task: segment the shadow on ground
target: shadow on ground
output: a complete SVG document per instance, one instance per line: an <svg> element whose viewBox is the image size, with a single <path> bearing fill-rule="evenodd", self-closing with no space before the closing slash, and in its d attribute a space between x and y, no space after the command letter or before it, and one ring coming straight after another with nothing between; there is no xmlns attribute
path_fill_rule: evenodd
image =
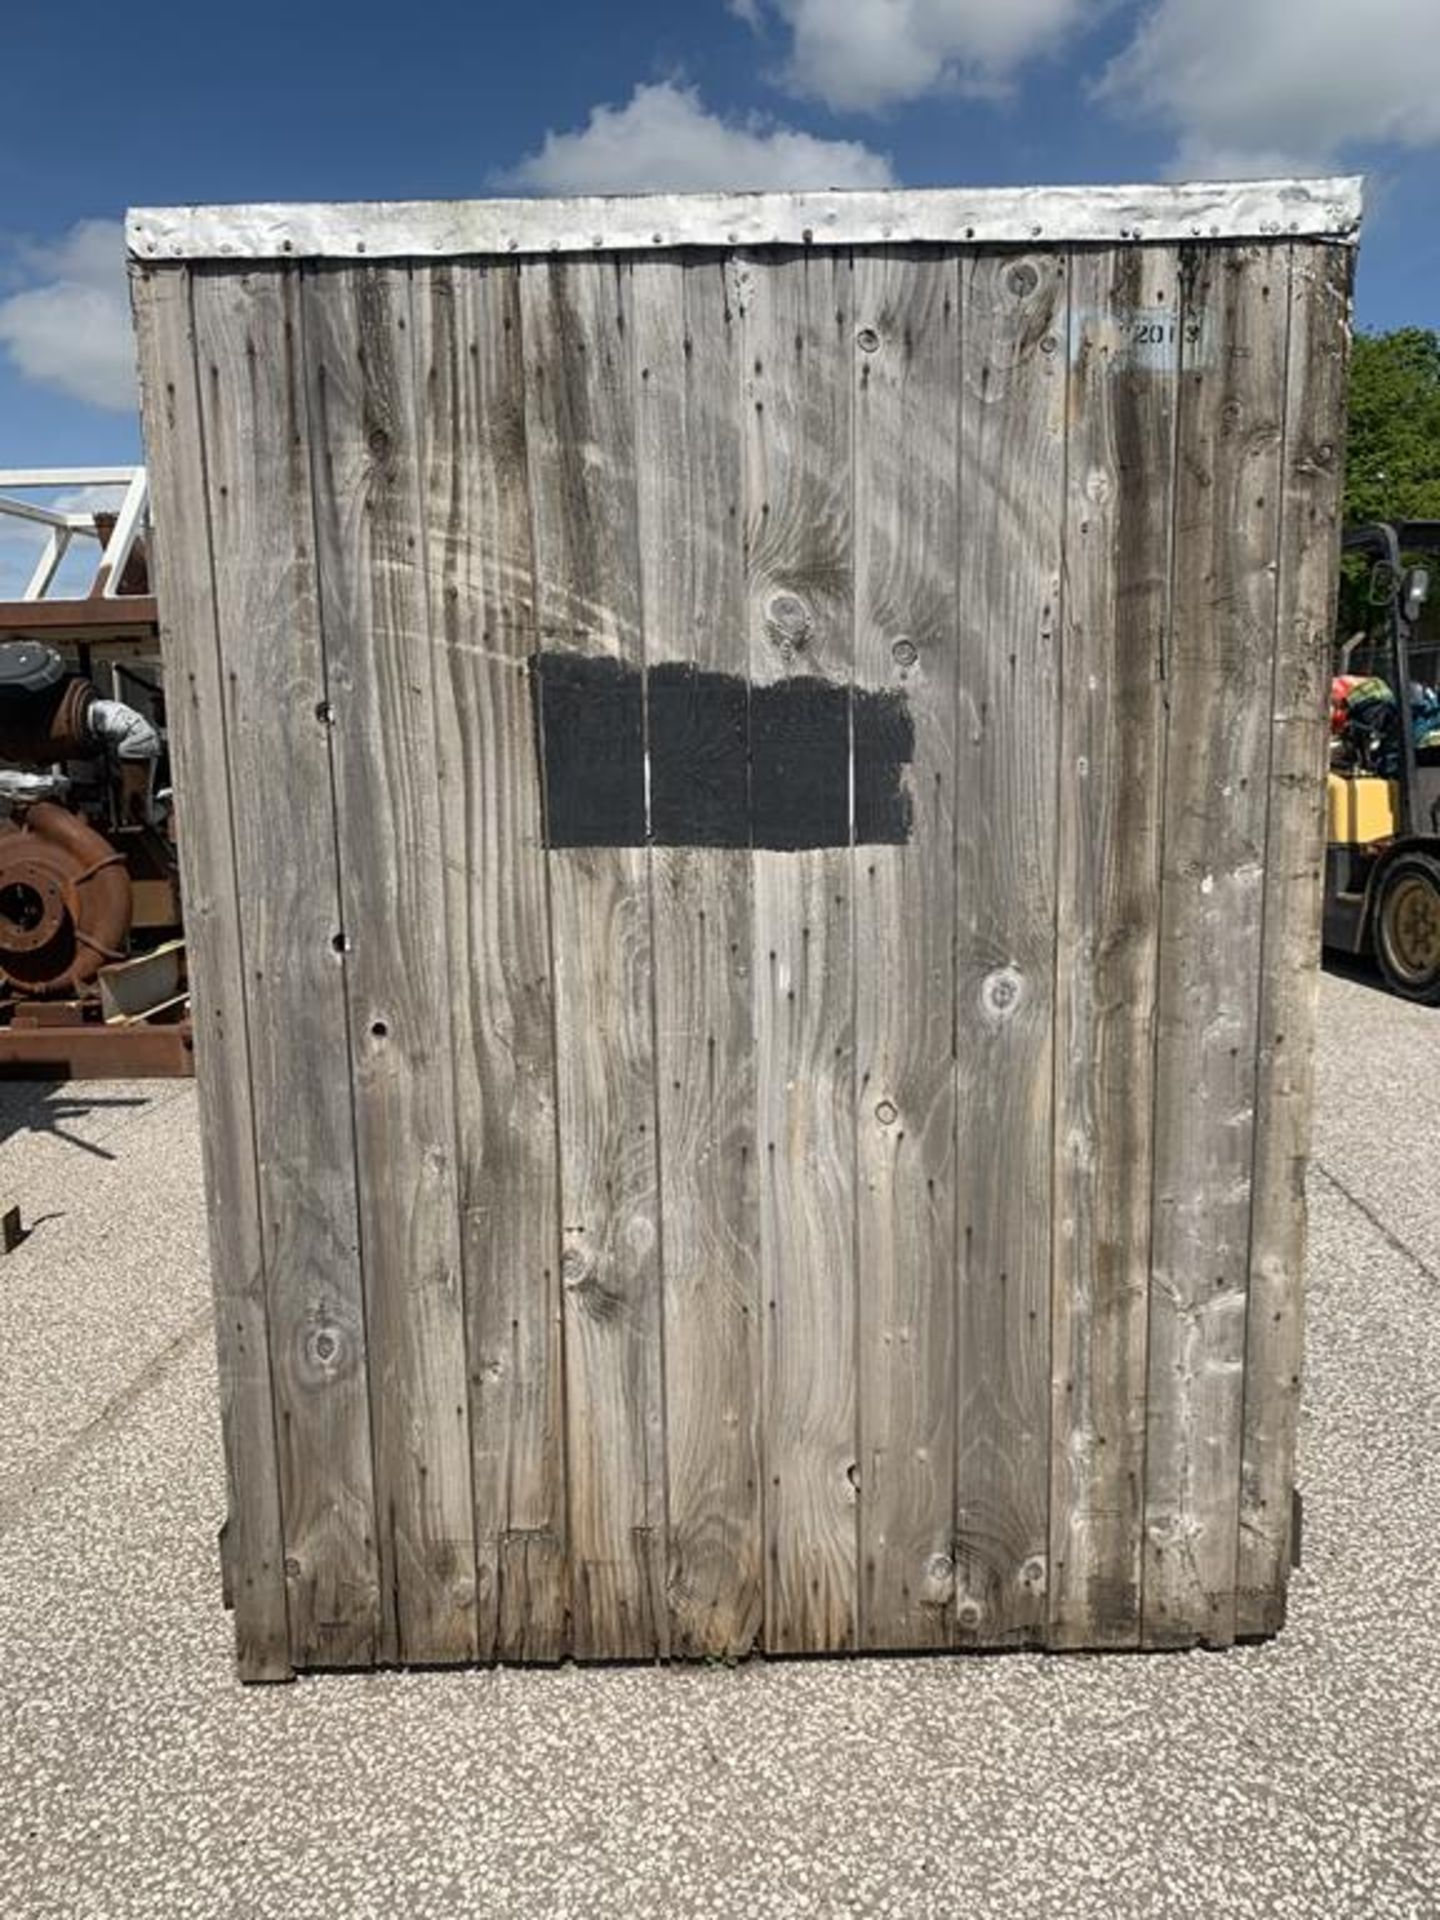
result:
<svg viewBox="0 0 1440 1920"><path fill-rule="evenodd" d="M145 1095L87 1094L82 1083L0 1081L0 1144L23 1132L50 1135L100 1159L113 1160L117 1156L97 1141L73 1130L74 1121L100 1116L131 1113L147 1108L153 1102Z"/></svg>

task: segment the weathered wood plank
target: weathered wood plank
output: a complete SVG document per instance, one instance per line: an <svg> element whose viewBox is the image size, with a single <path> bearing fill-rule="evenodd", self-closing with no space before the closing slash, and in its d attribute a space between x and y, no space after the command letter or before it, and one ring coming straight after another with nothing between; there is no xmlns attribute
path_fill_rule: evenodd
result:
<svg viewBox="0 0 1440 1920"><path fill-rule="evenodd" d="M465 1335L458 1229L450 1001L444 944L444 839L436 774L435 698L425 582L409 280L404 268L314 268L305 272L303 314L316 510L316 546L337 812L340 879L375 1461L385 1657L430 1663L475 1656L475 1548L471 1503Z"/></svg>
<svg viewBox="0 0 1440 1920"><path fill-rule="evenodd" d="M518 266L417 268L413 282L422 423L431 641L437 648L437 724L455 1074L456 1117L477 1564L477 1646L481 1658L556 1660L566 1651L565 1494L553 1011L538 759L529 678L535 635Z"/></svg>
<svg viewBox="0 0 1440 1920"><path fill-rule="evenodd" d="M147 462L153 515L160 531L150 556L160 611L170 754L182 825L179 843L206 1185L227 1485L227 1552L236 1576L232 1595L238 1673L250 1682L286 1679L291 1675L284 1558L243 968L244 929L232 836L230 771L209 548L190 523L205 520L206 479L188 271L136 271L133 288L143 386Z"/></svg>
<svg viewBox="0 0 1440 1920"><path fill-rule="evenodd" d="M554 927L564 1239L563 1255L574 1650L578 1658L652 1657L669 1649L664 1590L664 1487L662 1365L658 1329L660 1281L653 1120L650 929L644 851L601 848L552 853L550 886Z"/></svg>
<svg viewBox="0 0 1440 1920"><path fill-rule="evenodd" d="M668 1582L674 1652L694 1656L733 1656L754 1645L762 1624L763 1562L759 1445L760 1373L753 1012L751 995L752 879L749 848L657 844L652 859L658 1132L661 1172L670 1551ZM634 279L633 337L638 371L637 459L651 769L665 746L661 730L695 720L685 695L705 702L714 682L696 682L692 669L736 676L734 747L741 750L748 660L740 509L743 447L739 400L739 339L723 262L648 261ZM728 733L708 755L715 718L712 700L709 722L683 728L691 796L704 797L707 771L730 765ZM661 661L678 664L660 692L653 668Z"/></svg>
<svg viewBox="0 0 1440 1920"><path fill-rule="evenodd" d="M1143 1634L1146 1643L1229 1642L1235 1627L1234 1573L1238 1509L1272 672L1277 608L1275 567L1281 496L1281 432L1285 382L1286 251L1282 246L1187 250L1179 414L1173 613L1167 671L1168 702L1157 1030Z"/></svg>
<svg viewBox="0 0 1440 1920"><path fill-rule="evenodd" d="M1171 562L1180 312L1178 256L1172 248L1128 248L1073 255L1060 770L1060 852L1057 955L1052 1457L1049 1636L1056 1646L1129 1646L1139 1641L1151 1211L1151 1131L1164 723L1163 683Z"/></svg>
<svg viewBox="0 0 1440 1920"><path fill-rule="evenodd" d="M960 1643L994 1645L1038 1639L1044 1627L1047 1558L1053 1007L1061 534L1064 511L1067 291L1062 257L981 256L964 262L960 470L960 657L957 744L957 1202L959 1247L956 1628Z"/></svg>
<svg viewBox="0 0 1440 1920"><path fill-rule="evenodd" d="M959 325L957 261L936 252L886 249L864 254L855 263L854 524L857 684L891 693L914 736L909 781L910 839L901 846L857 845L854 849L857 1085L856 1252L859 1281L860 1642L883 1649L947 1644L952 1636L955 1421L955 1311L954 826L958 584L956 568Z"/></svg>
<svg viewBox="0 0 1440 1920"><path fill-rule="evenodd" d="M298 276L282 269L242 275L206 270L193 276L193 303L220 656L228 740L239 749L230 795L242 940L284 1533L292 1661L298 1666L372 1665L381 1652L381 1618L366 1348L347 1037L329 728L323 717L329 696L320 639L311 498L310 435L301 347Z"/></svg>
<svg viewBox="0 0 1440 1920"><path fill-rule="evenodd" d="M843 845L754 852L754 960L761 1286L764 1309L766 1559L765 1642L769 1650L809 1652L853 1646L856 1640L856 1326L853 1189L855 1150L852 905L846 805L839 814ZM852 683L854 650L851 539L851 264L848 254L766 254L763 265L737 260L734 279L744 347L745 473L749 657L752 686L794 678L829 684L844 696ZM783 782L795 767L794 809L810 811L803 739L780 741L772 752L772 777Z"/></svg>
<svg viewBox="0 0 1440 1920"><path fill-rule="evenodd" d="M581 1657L637 1657L667 1652L663 1371L648 856L643 846L553 849L547 856L554 966L571 1563L574 1651ZM535 546L537 624L542 647L643 665L634 444L634 370L628 327L630 267L614 259L534 263L521 268L529 487Z"/></svg>
<svg viewBox="0 0 1440 1920"><path fill-rule="evenodd" d="M1290 256L1290 313L1281 534L1260 1009L1235 1628L1241 1636L1275 1632L1283 1622L1290 1560L1296 1426L1303 1341L1303 1280L1306 1237L1305 1180L1313 1090L1313 1053L1324 864L1323 792L1328 733L1326 718L1342 507L1343 454L1339 434L1344 419L1352 254L1296 243Z"/></svg>

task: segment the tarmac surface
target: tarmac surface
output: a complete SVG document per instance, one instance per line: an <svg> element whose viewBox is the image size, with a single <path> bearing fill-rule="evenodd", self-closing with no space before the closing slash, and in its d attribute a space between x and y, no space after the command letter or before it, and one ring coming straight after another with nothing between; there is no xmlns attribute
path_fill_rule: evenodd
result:
<svg viewBox="0 0 1440 1920"><path fill-rule="evenodd" d="M0 1206L19 1202L31 1236L0 1264L0 1915L5 1920L514 1917L843 1916L1357 1916L1432 1920L1440 1904L1440 1015L1402 1005L1363 977L1323 981L1302 1466L1306 1536L1287 1629L1274 1643L1217 1654L753 1662L741 1668L607 1668L311 1677L289 1688L242 1689L234 1682L214 1544L223 1506L194 1089L177 1083L0 1088Z"/></svg>

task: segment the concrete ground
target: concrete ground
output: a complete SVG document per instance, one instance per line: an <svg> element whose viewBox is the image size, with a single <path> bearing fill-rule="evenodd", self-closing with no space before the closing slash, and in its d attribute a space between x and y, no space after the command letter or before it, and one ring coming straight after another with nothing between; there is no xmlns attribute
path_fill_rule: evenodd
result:
<svg viewBox="0 0 1440 1920"><path fill-rule="evenodd" d="M1387 999L1367 980L1326 977L1323 994L1303 1468L1307 1535L1288 1628L1274 1644L1217 1655L756 1663L740 1670L577 1669L311 1678L291 1688L242 1691L233 1681L214 1550L222 1502L193 1089L172 1084L0 1090L0 1204L19 1201L34 1233L0 1268L0 1915L6 1920L490 1916L1064 1916L1429 1917L1440 1911L1440 1018Z"/></svg>

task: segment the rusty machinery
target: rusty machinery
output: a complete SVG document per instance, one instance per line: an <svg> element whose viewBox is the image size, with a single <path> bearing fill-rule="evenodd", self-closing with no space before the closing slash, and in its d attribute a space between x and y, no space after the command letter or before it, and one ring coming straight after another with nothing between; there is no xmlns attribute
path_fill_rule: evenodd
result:
<svg viewBox="0 0 1440 1920"><path fill-rule="evenodd" d="M35 637L0 640L0 1073L78 1076L188 1073L191 1058L174 858L153 790L163 740L151 717L123 701L104 698L85 673L70 668L58 649Z"/></svg>

